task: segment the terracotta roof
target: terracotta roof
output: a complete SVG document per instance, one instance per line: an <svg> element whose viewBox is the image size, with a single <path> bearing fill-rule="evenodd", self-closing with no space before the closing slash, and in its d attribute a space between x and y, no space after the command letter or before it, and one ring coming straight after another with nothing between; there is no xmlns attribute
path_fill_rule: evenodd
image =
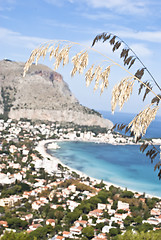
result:
<svg viewBox="0 0 161 240"><path fill-rule="evenodd" d="M46 221L48 221L49 223L52 222L50 223L54 222L55 224L55 220L53 219L47 219Z"/></svg>
<svg viewBox="0 0 161 240"><path fill-rule="evenodd" d="M61 240L65 238L62 236L57 236L56 238L57 240L60 239Z"/></svg>
<svg viewBox="0 0 161 240"><path fill-rule="evenodd" d="M63 231L63 235L69 235L70 233L71 232L65 231Z"/></svg>

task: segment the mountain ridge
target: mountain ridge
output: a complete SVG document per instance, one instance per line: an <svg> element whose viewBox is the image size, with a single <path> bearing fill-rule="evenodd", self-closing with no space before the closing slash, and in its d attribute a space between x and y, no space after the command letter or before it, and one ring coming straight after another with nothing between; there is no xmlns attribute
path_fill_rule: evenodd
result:
<svg viewBox="0 0 161 240"><path fill-rule="evenodd" d="M113 124L111 121L102 118L101 114L100 114L94 110L88 108L81 105L72 93L69 88L67 84L63 79L62 75L52 70L48 67L44 65L40 64L37 65L33 64L24 78L23 79L23 74L24 62L17 62L9 60L0 60L0 88L1 92L0 97L0 115L6 115L11 118L14 119L26 118L34 120L43 120L65 122L73 122L80 125L98 125L104 127L111 128Z"/></svg>

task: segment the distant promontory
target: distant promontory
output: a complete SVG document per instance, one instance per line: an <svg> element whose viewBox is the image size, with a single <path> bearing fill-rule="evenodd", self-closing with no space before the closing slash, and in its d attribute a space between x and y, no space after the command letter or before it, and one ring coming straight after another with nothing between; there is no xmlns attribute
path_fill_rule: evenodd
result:
<svg viewBox="0 0 161 240"><path fill-rule="evenodd" d="M26 76L23 79L23 73L24 63L20 62L16 62L8 60L2 60L0 63L0 112L1 116L6 115L10 118L20 120L18 119L25 118L35 120L42 120L56 122L54 121L63 122L72 122L80 125L97 126L111 128L113 125L111 121L102 118L100 114L94 110L88 108L81 105L71 92L68 86L64 81L62 76L45 65L39 64L37 66L33 64L30 69Z"/></svg>

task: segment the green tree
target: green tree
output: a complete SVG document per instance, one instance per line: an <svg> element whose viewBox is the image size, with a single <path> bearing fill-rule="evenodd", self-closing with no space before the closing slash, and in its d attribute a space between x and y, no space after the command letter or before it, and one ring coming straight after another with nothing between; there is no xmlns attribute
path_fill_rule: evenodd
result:
<svg viewBox="0 0 161 240"><path fill-rule="evenodd" d="M110 236L116 236L119 232L120 231L116 228L111 228L109 231Z"/></svg>
<svg viewBox="0 0 161 240"><path fill-rule="evenodd" d="M123 191L120 197L125 198L133 198L134 194L133 192L129 191Z"/></svg>
<svg viewBox="0 0 161 240"><path fill-rule="evenodd" d="M52 226L50 225L45 225L47 226L37 228L37 229L29 234L30 240L34 240L34 238L35 238L39 240L39 239L44 240L46 240L48 235L52 234L53 232L54 234L54 230Z"/></svg>
<svg viewBox="0 0 161 240"><path fill-rule="evenodd" d="M150 230L153 230L153 226L151 224L147 223L143 223L143 224L136 226L136 230L138 230L140 232L146 232Z"/></svg>
<svg viewBox="0 0 161 240"><path fill-rule="evenodd" d="M83 227L82 234L89 239L93 238L94 234L94 228L90 226L88 226L84 228Z"/></svg>
<svg viewBox="0 0 161 240"><path fill-rule="evenodd" d="M23 228L21 229L26 229L28 225L28 222L26 221L24 221L18 218L14 217L13 217L9 219L7 219L7 221L9 228L16 229Z"/></svg>
<svg viewBox="0 0 161 240"><path fill-rule="evenodd" d="M6 231L5 233L1 238L1 240L31 240L30 236L29 235L29 234L21 232L22 233L18 233L10 232ZM36 238L36 237L32 239L34 240L39 240Z"/></svg>
<svg viewBox="0 0 161 240"><path fill-rule="evenodd" d="M79 218L82 213L82 211L77 208L72 212L67 213L66 217L66 221L70 224L71 224Z"/></svg>
<svg viewBox="0 0 161 240"><path fill-rule="evenodd" d="M124 226L126 227L130 226L131 223L134 222L134 218L129 216L127 216L124 220Z"/></svg>
<svg viewBox="0 0 161 240"><path fill-rule="evenodd" d="M5 208L1 206L0 207L0 214L6 213L5 212Z"/></svg>
<svg viewBox="0 0 161 240"><path fill-rule="evenodd" d="M62 211L56 210L54 213L55 218L57 219L58 223L61 223L59 222L63 219L64 215L64 212Z"/></svg>
<svg viewBox="0 0 161 240"><path fill-rule="evenodd" d="M82 215L82 220L83 220L87 221L88 219L87 215L83 214L85 215Z"/></svg>
<svg viewBox="0 0 161 240"><path fill-rule="evenodd" d="M140 216L136 216L138 217L134 218L134 220L138 225L142 223L143 218Z"/></svg>
<svg viewBox="0 0 161 240"><path fill-rule="evenodd" d="M133 240L157 240L161 239L161 231L150 231L145 233L143 232L134 233L131 231L127 231L122 235L118 235L112 239L117 240L130 240L128 239Z"/></svg>

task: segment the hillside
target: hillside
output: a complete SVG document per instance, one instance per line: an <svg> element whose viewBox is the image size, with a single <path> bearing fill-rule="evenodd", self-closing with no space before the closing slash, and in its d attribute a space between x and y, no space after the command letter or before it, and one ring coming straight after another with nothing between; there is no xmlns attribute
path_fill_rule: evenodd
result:
<svg viewBox="0 0 161 240"><path fill-rule="evenodd" d="M64 81L62 76L59 73L55 72L46 66L40 64L32 66L24 79L22 76L23 72L24 63L9 61L11 60L2 60L0 63L0 88L1 92L0 97L0 114L7 115L11 118L14 119L26 118L34 120L43 120L65 122L73 122L80 125L98 125L104 127L111 128L112 124L109 120L103 119L100 114L88 108L81 105L71 92L68 86Z"/></svg>

